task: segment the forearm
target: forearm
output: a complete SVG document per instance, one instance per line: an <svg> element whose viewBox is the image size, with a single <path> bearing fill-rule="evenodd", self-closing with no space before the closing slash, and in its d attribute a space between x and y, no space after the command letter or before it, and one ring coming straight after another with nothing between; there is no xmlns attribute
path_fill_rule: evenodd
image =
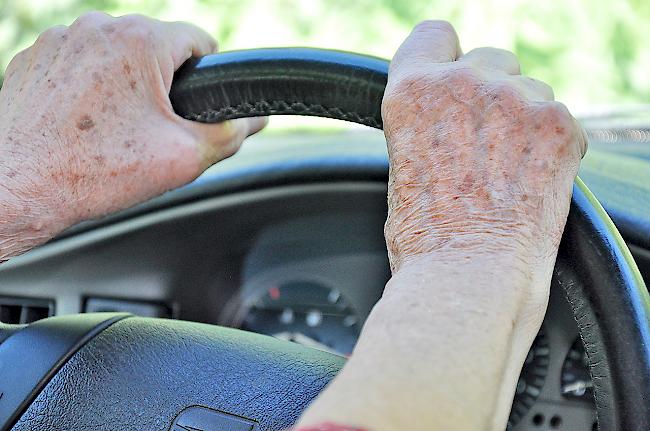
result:
<svg viewBox="0 0 650 431"><path fill-rule="evenodd" d="M572 184L586 146L585 135L563 105L552 102L553 94L549 87L519 75L519 66L514 55L486 48L462 54L455 31L448 24L434 21L418 25L394 56L382 105L382 114L390 161L386 239L393 275L383 296L367 320L352 358L334 381L308 410L299 424L310 425L328 421L359 426L374 431L402 429L417 430L504 430L517 380L527 352L543 320L556 253L569 208Z"/></svg>
<svg viewBox="0 0 650 431"><path fill-rule="evenodd" d="M405 263L394 275L366 323L354 353L342 372L305 414L300 423L307 425L327 421L358 426L374 431L402 429L406 423L412 430L499 430L504 428L520 368L541 322L543 309L535 316L520 316L526 308L526 295L532 282L547 295L550 274L530 273L520 256L509 254L457 253L446 255L425 255Z"/></svg>

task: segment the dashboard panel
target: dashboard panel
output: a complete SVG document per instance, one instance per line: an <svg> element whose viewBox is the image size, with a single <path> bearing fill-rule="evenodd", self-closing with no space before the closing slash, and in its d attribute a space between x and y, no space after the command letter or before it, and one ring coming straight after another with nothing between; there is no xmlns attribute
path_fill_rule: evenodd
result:
<svg viewBox="0 0 650 431"><path fill-rule="evenodd" d="M51 299L58 315L88 311L126 310L145 315L177 318L240 327L345 355L350 354L363 322L380 296L390 275L383 236L383 227L386 211L386 185L382 182L343 181L283 186L212 197L152 212L55 241L9 262L0 269L0 295ZM519 381L508 430L570 429L578 431L595 429L595 412L577 328L562 289L553 284L548 312L541 333L532 348Z"/></svg>

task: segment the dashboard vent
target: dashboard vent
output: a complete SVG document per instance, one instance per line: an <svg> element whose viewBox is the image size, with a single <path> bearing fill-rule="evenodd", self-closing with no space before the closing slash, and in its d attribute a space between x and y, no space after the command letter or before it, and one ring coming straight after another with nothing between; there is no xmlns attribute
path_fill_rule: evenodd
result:
<svg viewBox="0 0 650 431"><path fill-rule="evenodd" d="M106 298L93 297L86 298L84 312L125 312L144 317L169 318L175 317L174 309L166 304L162 303L139 300L134 300L111 298Z"/></svg>
<svg viewBox="0 0 650 431"><path fill-rule="evenodd" d="M50 299L41 299L18 297L10 297L0 296L0 322L8 324L27 324L54 315L54 301Z"/></svg>

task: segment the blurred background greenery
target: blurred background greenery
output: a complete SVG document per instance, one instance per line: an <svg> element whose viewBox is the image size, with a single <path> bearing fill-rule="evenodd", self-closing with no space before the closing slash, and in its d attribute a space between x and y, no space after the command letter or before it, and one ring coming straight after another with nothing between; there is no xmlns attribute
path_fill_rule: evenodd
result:
<svg viewBox="0 0 650 431"><path fill-rule="evenodd" d="M199 25L217 37L223 50L269 46L317 46L362 52L389 58L415 23L426 18L448 19L456 26L465 52L475 47L489 45L513 50L520 58L524 73L546 81L554 87L557 97L575 110L583 111L606 105L615 107L650 102L650 0L381 0L21 0L0 0L0 67L2 71L16 52L32 44L39 33L54 24L68 24L85 11L97 9L116 15L137 12L168 20L186 20Z"/></svg>

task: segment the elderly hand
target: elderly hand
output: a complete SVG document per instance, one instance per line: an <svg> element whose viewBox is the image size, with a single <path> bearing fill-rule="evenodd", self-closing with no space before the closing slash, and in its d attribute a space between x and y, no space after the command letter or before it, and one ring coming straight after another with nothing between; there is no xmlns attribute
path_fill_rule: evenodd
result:
<svg viewBox="0 0 650 431"><path fill-rule="evenodd" d="M492 265L517 269L530 282L518 287L515 292L524 304L522 311L527 317L527 324L537 328L542 321L548 297L550 279L569 208L573 182L587 146L586 134L562 103L555 102L552 89L544 83L521 75L517 58L508 51L492 48L478 48L463 55L454 29L446 22L429 21L419 24L398 50L392 62L382 110L391 163L388 198L389 212L385 233L392 268L395 272L407 261L415 258L426 261L447 255L460 258L468 254L490 256Z"/></svg>
<svg viewBox="0 0 650 431"><path fill-rule="evenodd" d="M390 161L388 197L389 211L385 232L393 276L366 322L351 358L338 376L305 413L299 425L313 425L324 422L356 425L372 431L395 430L504 430L516 384L523 362L544 317L554 263L569 208L572 184L587 145L584 133L563 105L553 101L553 93L546 84L521 76L516 56L506 51L484 47L462 55L455 31L448 23L432 21L418 25L393 57L382 109Z"/></svg>
<svg viewBox="0 0 650 431"><path fill-rule="evenodd" d="M235 153L243 139L263 127L265 119L242 119L215 125L199 124L182 119L173 112L168 96L174 71L190 56L202 56L216 51L216 43L207 33L187 23L167 23L136 15L115 18L102 13L89 13L76 20L70 27L58 26L45 31L32 46L15 57L7 69L0 99L0 198L4 207L2 213L4 230L12 226L13 232L0 232L0 261L34 246L74 223L128 207L193 180L208 166Z"/></svg>
<svg viewBox="0 0 650 431"><path fill-rule="evenodd" d="M553 92L547 84L521 75L518 61L512 53L494 48L480 48L463 55L453 28L446 22L431 21L420 24L400 48L393 60L383 106L383 116L391 163L389 195L389 216L385 231L393 268L398 268L403 262L417 255L456 250L491 250L518 246L517 252L528 250L537 258L555 257L568 212L573 181L586 148L585 134L563 104L553 101Z"/></svg>

